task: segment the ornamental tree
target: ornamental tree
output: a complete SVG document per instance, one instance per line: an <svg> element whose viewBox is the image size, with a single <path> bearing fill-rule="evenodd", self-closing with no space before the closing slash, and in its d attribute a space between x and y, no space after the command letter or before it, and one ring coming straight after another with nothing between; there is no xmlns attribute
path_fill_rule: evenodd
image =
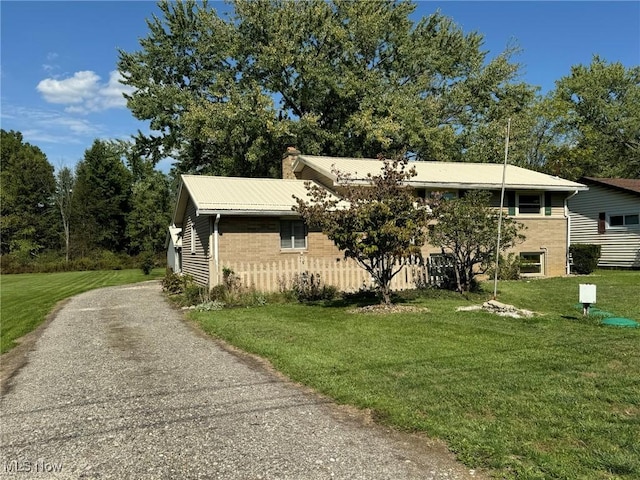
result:
<svg viewBox="0 0 640 480"><path fill-rule="evenodd" d="M469 191L464 197L436 202L433 211L436 222L430 229L427 239L431 245L440 247L453 258L457 290L461 292L469 292L473 286L475 277L486 272L495 258L499 217L499 210L490 206L491 193L486 191ZM525 239L521 232L526 227L512 218L503 216L501 232L500 251L506 251Z"/></svg>
<svg viewBox="0 0 640 480"><path fill-rule="evenodd" d="M401 261L411 256L420 257L425 238L430 211L426 204L415 195L411 187L406 186L406 181L416 175L415 170L407 168L407 160L381 160L381 173L377 175L368 174L366 184L354 184L351 175L334 170L339 185L341 200L334 197L325 189L311 183L307 184L309 201L294 197L298 204L294 208L311 228L319 228L344 254L345 258L352 258L371 275L383 304L390 304L390 282L402 268Z"/></svg>

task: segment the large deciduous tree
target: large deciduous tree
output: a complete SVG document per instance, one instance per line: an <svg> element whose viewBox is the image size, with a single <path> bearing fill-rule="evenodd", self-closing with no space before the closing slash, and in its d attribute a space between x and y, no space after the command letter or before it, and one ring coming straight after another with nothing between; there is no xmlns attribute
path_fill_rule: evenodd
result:
<svg viewBox="0 0 640 480"><path fill-rule="evenodd" d="M356 2L349 0L291 2L284 0L233 0L228 18L223 18L206 3L160 1L161 16L148 20L149 34L140 41L141 49L135 52L120 51L119 69L126 84L137 89L128 96L128 106L136 118L149 121L154 134L146 136L139 134L136 141L140 151L155 159L170 155L177 159L178 171L257 176L277 174L279 155L284 144L295 144L307 154L374 157L382 151L389 156L405 151L418 160L499 160L504 119L531 103L534 90L516 80L519 67L510 60L515 50L511 48L490 60L482 49L483 37L477 33L466 34L451 20L438 12L414 22L411 18L416 6L409 1Z"/></svg>
<svg viewBox="0 0 640 480"><path fill-rule="evenodd" d="M390 284L393 278L402 268L402 262L412 256L420 257L429 218L429 209L415 194L412 188L406 186L405 182L415 175L415 171L407 168L406 160L382 160L380 174L368 176L368 185L354 184L350 175L336 171L337 182L340 186L341 199L336 198L325 189L313 184L308 184L309 200L297 199L296 210L310 227L321 229L348 258L352 258L372 276L383 303L390 304Z"/></svg>
<svg viewBox="0 0 640 480"><path fill-rule="evenodd" d="M490 206L491 193L483 191L470 191L463 197L435 202L433 212L436 222L430 229L428 237L429 244L439 247L453 259L457 290L461 292L469 292L473 286L475 275L485 273L495 259L499 216L499 210ZM510 217L503 217L502 222L500 246L501 251L507 250L525 239L521 232L524 226Z"/></svg>
<svg viewBox="0 0 640 480"><path fill-rule="evenodd" d="M0 146L1 150L0 161L2 166L0 173L0 253L4 254L13 252L29 256L35 255L44 248L55 246L56 236L54 216L55 212L50 200L55 189L54 168L48 161L44 153L37 147L25 142L20 132L1 130Z"/></svg>
<svg viewBox="0 0 640 480"><path fill-rule="evenodd" d="M640 67L627 68L620 63L609 63L595 55L590 65L577 65L572 67L569 75L556 82L556 87L543 101L539 118L539 137L544 147L542 151L544 160L543 167L546 172L572 179L584 176L640 178Z"/></svg>

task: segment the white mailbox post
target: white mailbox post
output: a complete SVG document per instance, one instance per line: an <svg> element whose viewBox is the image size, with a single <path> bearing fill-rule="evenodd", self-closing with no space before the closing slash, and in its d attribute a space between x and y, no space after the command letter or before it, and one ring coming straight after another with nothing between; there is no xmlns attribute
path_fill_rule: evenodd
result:
<svg viewBox="0 0 640 480"><path fill-rule="evenodd" d="M596 303L596 284L579 284L579 302L583 304L583 315L588 315L590 305Z"/></svg>

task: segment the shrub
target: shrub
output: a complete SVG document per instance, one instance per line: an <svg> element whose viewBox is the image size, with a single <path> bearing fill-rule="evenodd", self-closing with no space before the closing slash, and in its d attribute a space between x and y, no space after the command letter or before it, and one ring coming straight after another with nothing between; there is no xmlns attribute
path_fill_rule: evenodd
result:
<svg viewBox="0 0 640 480"><path fill-rule="evenodd" d="M265 296L254 288L243 286L239 276L237 276L233 270L225 267L223 270L223 282L215 286L210 290L209 294L210 300L229 306L241 306L245 307L254 306L262 306L267 304L267 300Z"/></svg>
<svg viewBox="0 0 640 480"><path fill-rule="evenodd" d="M233 270L227 267L223 267L223 284L228 291L232 291L241 290L242 286L240 278Z"/></svg>
<svg viewBox="0 0 640 480"><path fill-rule="evenodd" d="M321 278L320 274L316 274L306 271L302 273L295 275L292 280L291 286L291 290L296 299L299 301L332 300L337 296L338 291L336 287L334 286L325 285Z"/></svg>
<svg viewBox="0 0 640 480"><path fill-rule="evenodd" d="M520 267L521 263L519 255L510 252L506 257L502 255L499 256L498 275L498 280L520 280L521 271ZM494 278L495 274L495 265L487 270L487 276L490 278Z"/></svg>
<svg viewBox="0 0 640 480"><path fill-rule="evenodd" d="M206 288L199 285L193 281L190 281L185 284L182 295L182 304L187 306L196 305L209 301L208 293Z"/></svg>
<svg viewBox="0 0 640 480"><path fill-rule="evenodd" d="M183 275L175 273L168 268L162 281L163 292L164 291L170 294L178 295L184 293L185 287L190 284L194 283L193 277L187 274Z"/></svg>
<svg viewBox="0 0 640 480"><path fill-rule="evenodd" d="M153 252L145 252L140 255L140 267L145 275L149 275L155 266L155 261Z"/></svg>
<svg viewBox="0 0 640 480"><path fill-rule="evenodd" d="M226 301L229 292L227 286L223 284L219 284L219 285L214 286L210 291L209 295L212 300Z"/></svg>
<svg viewBox="0 0 640 480"><path fill-rule="evenodd" d="M209 301L210 299L206 288L201 286L196 283L192 276L174 273L171 269L167 269L165 276L162 281L163 291L169 294L176 303L183 306L191 306L200 304Z"/></svg>
<svg viewBox="0 0 640 480"><path fill-rule="evenodd" d="M596 268L601 255L601 246L592 244L575 244L570 246L570 253L572 257L572 269L573 273L582 274L591 274Z"/></svg>

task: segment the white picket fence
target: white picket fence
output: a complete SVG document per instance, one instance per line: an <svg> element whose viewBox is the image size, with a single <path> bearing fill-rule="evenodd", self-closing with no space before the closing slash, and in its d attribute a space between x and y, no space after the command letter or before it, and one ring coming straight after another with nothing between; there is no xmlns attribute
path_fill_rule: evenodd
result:
<svg viewBox="0 0 640 480"><path fill-rule="evenodd" d="M290 287L295 276L306 272L310 274L319 275L324 284L334 286L340 291L351 292L373 287L373 280L369 274L353 260L332 260L300 256L272 262L237 262L225 263L222 268L231 270L239 279L242 285L249 286L263 292L281 291ZM391 283L392 290L414 289L418 285L426 285L429 281L427 268L418 261L412 262L407 261L400 272L394 277ZM222 270L218 278L223 278Z"/></svg>

